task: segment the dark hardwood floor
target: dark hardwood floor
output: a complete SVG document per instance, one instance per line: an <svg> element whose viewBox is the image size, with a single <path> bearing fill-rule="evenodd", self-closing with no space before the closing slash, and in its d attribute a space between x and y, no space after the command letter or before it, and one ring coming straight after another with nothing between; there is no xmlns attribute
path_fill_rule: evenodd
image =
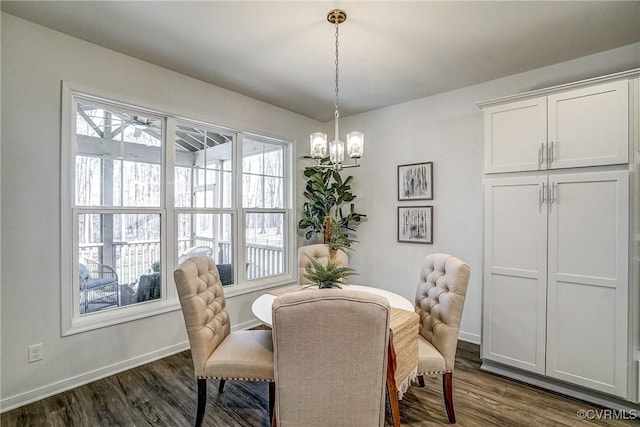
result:
<svg viewBox="0 0 640 427"><path fill-rule="evenodd" d="M67 427L76 426L160 426L177 427L193 425L196 406L196 386L189 352L187 351L89 384L2 414L0 418L2 427L53 426ZM578 410L600 409L591 405L480 371L479 346L460 341L458 348L454 378L454 396L458 426L605 426L640 425L639 421L592 421L578 420ZM268 387L266 383L241 382L228 381L223 394L217 393L217 381L209 381L207 406L204 425L214 427L268 427ZM412 386L400 403L403 426L435 426L448 424L443 404L440 379L425 378L426 388ZM388 410L386 427L390 425L391 416Z"/></svg>

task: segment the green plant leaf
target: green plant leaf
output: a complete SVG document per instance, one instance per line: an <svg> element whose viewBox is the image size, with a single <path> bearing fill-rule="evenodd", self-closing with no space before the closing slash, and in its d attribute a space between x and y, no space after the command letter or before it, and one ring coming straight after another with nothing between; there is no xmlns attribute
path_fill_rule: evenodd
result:
<svg viewBox="0 0 640 427"><path fill-rule="evenodd" d="M306 178L310 178L315 174L317 173L317 170L314 168L305 168L304 172L303 173Z"/></svg>
<svg viewBox="0 0 640 427"><path fill-rule="evenodd" d="M303 276L312 282L320 285L324 283L339 283L343 279L349 276L355 275L357 274L354 269L347 267L339 266L329 261L326 266L325 266L317 260L307 255L312 265L306 267Z"/></svg>
<svg viewBox="0 0 640 427"><path fill-rule="evenodd" d="M340 240L348 243L342 246L348 247L353 240L345 231L355 232L355 228L351 223L359 223L366 215L357 213L352 202L357 196L351 191L351 184L353 180L353 176L342 177L340 173L331 169L321 168L314 166L309 166L304 169L303 174L307 180L303 193L306 201L303 205L303 216L297 225L301 229L306 230L305 236L308 240L317 234L324 234L325 218L330 216L335 217L339 227L343 232ZM341 208L344 203L350 203L350 215L345 217ZM319 164L324 165L330 164L328 156L320 160Z"/></svg>

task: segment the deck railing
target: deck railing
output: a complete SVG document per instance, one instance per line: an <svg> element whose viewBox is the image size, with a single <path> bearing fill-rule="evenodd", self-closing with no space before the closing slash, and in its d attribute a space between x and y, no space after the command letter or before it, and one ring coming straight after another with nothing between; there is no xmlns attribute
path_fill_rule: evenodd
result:
<svg viewBox="0 0 640 427"><path fill-rule="evenodd" d="M247 259L249 263L247 267L247 275L248 279L253 279L261 277L266 277L284 273L284 249L272 246L252 244L247 245Z"/></svg>
<svg viewBox="0 0 640 427"><path fill-rule="evenodd" d="M120 284L135 284L141 275L154 271L154 263L160 259L160 241L136 241L134 242L114 242L111 262L107 260L103 261L116 270ZM280 274L284 272L284 249L267 245L247 244L247 279L253 279ZM98 261L103 259L103 244L80 244L80 263L85 257ZM218 247L214 254L214 258L219 264L232 263L233 259L231 242L218 242ZM182 253L194 246L205 246L212 247L215 239L199 237L194 239L183 239L178 242L178 254Z"/></svg>

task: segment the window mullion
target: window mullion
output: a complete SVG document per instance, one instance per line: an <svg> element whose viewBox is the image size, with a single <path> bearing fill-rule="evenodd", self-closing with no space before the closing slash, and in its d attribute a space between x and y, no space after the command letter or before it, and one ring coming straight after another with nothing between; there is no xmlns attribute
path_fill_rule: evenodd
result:
<svg viewBox="0 0 640 427"><path fill-rule="evenodd" d="M234 211L235 210L233 236L236 265L235 269L239 284L247 281L247 269L238 267L247 265L246 236L245 230L246 228L246 222L243 203L243 153L244 135L241 133L237 133L234 141L235 145L233 152L235 156L233 164L233 170L234 194L232 198Z"/></svg>
<svg viewBox="0 0 640 427"><path fill-rule="evenodd" d="M164 243L161 247L161 260L162 275L164 283L163 289L168 300L175 298L176 294L175 286L171 286L172 280L172 272L175 268L175 261L177 258L177 216L175 210L175 165L176 161L175 150L176 120L171 117L167 117L164 122L165 128L163 145L164 167L161 171L162 175L161 186L161 206L165 214L161 223L161 239Z"/></svg>

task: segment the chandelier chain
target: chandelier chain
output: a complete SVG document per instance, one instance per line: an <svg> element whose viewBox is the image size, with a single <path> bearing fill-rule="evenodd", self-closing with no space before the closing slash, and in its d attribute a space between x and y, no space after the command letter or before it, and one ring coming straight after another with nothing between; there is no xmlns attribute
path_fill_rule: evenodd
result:
<svg viewBox="0 0 640 427"><path fill-rule="evenodd" d="M336 18L335 27L335 119L339 118L339 31L338 27L339 23ZM336 140L338 137L336 134Z"/></svg>

